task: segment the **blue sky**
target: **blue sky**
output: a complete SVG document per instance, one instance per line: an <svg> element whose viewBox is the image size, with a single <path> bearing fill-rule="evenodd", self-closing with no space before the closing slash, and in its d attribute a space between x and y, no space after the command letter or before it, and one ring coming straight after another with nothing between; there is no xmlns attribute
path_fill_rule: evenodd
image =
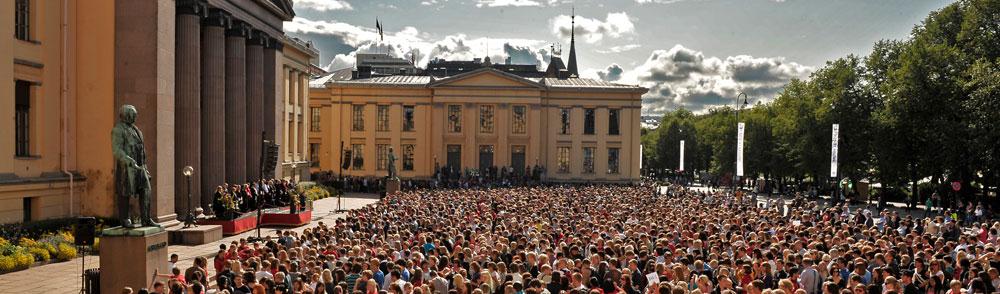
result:
<svg viewBox="0 0 1000 294"><path fill-rule="evenodd" d="M722 104L742 90L758 99L769 100L792 78L803 78L829 60L851 54L866 55L874 42L880 39L902 39L931 12L953 2L937 0L618 0L611 1L563 0L422 0L378 1L346 0L295 0L296 19L284 25L290 35L314 42L321 52L320 66L331 70L352 66L355 52L385 52L417 61L420 67L433 58L464 60L487 56L497 60L510 56L517 63L534 63L545 66L552 43L561 43L564 53L568 54L571 9L575 6L578 61L583 76L646 86L652 90L644 97L644 113L653 114L682 107L698 111ZM379 41L374 29L376 17L384 25L385 41Z"/></svg>

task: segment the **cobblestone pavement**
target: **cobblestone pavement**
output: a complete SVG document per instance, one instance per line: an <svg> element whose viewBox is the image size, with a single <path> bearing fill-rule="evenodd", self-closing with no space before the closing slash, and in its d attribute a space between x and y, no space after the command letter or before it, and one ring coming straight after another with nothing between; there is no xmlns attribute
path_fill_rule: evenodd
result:
<svg viewBox="0 0 1000 294"><path fill-rule="evenodd" d="M82 259L78 257L70 261L43 265L30 268L26 270L0 275L0 293L79 293L81 288L81 265ZM195 257L200 256L205 256L211 259L218 250L219 244L223 242L227 243L242 238L256 236L256 229L242 234L226 237L219 241L196 246L172 245L168 247L168 255L174 253L178 254L180 259L178 266L185 269L191 266ZM292 229L300 232L306 228L317 226L319 221L330 223L346 214L334 212L337 207L337 198L328 198L313 202L313 221L308 225ZM356 194L350 193L343 197L343 208L348 209L358 208L377 201L377 195L371 194ZM99 267L99 257L95 255L85 257L86 269ZM261 228L261 236L273 234L276 228ZM209 265L209 274L214 275L214 266ZM103 289L105 293L118 293L109 289Z"/></svg>

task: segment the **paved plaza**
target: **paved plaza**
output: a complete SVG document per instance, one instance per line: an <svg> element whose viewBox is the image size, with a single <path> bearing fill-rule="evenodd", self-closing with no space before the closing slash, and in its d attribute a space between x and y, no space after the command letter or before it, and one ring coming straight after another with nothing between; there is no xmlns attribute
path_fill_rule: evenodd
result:
<svg viewBox="0 0 1000 294"><path fill-rule="evenodd" d="M26 270L0 275L0 293L79 293L81 286L81 256L68 262L53 263L40 266L32 267ZM197 256L205 256L210 260L214 257L220 243L256 236L256 229L241 234L226 237L219 241L196 246L174 245L169 246L169 254L177 253L180 258L178 266L183 269L190 267ZM345 216L345 213L336 213L337 197L314 201L313 221L308 225L291 229L300 232L306 228L318 226L318 222L331 223L336 219ZM377 195L371 194L349 193L342 198L344 209L354 209L378 201ZM95 255L88 255L85 259L87 269L99 267L99 257ZM261 228L261 236L273 235L274 231L282 228ZM208 266L209 275L215 275L214 267ZM112 293L105 289L104 293Z"/></svg>

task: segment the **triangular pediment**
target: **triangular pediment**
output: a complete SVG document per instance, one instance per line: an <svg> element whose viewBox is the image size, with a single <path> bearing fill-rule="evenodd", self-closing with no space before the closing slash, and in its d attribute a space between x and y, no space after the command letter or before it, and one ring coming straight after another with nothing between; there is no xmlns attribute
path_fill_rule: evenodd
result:
<svg viewBox="0 0 1000 294"><path fill-rule="evenodd" d="M494 87L517 88L545 88L538 82L491 68L482 68L477 70L437 80L427 85L432 88L441 87Z"/></svg>

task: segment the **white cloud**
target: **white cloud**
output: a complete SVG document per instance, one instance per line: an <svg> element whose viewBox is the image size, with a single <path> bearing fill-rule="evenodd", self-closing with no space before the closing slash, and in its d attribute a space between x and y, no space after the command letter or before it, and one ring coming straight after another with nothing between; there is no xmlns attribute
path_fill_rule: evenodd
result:
<svg viewBox="0 0 1000 294"><path fill-rule="evenodd" d="M596 52L604 54L615 53L620 53L630 51L641 47L641 45L637 44L627 44L629 45L614 46L609 48L605 50L596 50Z"/></svg>
<svg viewBox="0 0 1000 294"><path fill-rule="evenodd" d="M595 43L599 42L605 38L619 38L628 35L635 35L635 27L629 16L624 12L618 13L608 13L604 21L599 19L595 19L577 16L575 22L576 36L588 43ZM571 30L573 26L571 16L567 15L559 15L550 20L551 29L553 34L562 39L569 39L571 34Z"/></svg>
<svg viewBox="0 0 1000 294"><path fill-rule="evenodd" d="M542 6L542 3L536 1L530 0L477 0L476 7L506 7L510 6L515 7L538 6Z"/></svg>
<svg viewBox="0 0 1000 294"><path fill-rule="evenodd" d="M405 27L398 31L385 31L384 41L380 41L377 32L374 28L359 26L333 21L316 21L297 16L290 22L285 22L284 28L287 33L314 35L314 42L320 46L324 43L333 43L339 47L349 47L352 51L335 55L326 67L327 71L354 66L356 54L380 52L416 61L418 67L422 67L433 58L440 58L450 60L469 60L488 56L495 62L501 62L509 55L514 63L537 63L541 69L546 65L545 57L548 53L548 41L525 39L501 39L478 37L474 38L463 34L455 34L435 39L413 27Z"/></svg>
<svg viewBox="0 0 1000 294"><path fill-rule="evenodd" d="M295 9L303 8L304 9L310 9L318 11L348 10L353 10L351 4L343 0L296 0L293 5Z"/></svg>
<svg viewBox="0 0 1000 294"><path fill-rule="evenodd" d="M681 2L686 1L690 1L688 0L635 0L637 3L642 4L652 3L661 4L667 4Z"/></svg>
<svg viewBox="0 0 1000 294"><path fill-rule="evenodd" d="M773 98L791 79L807 77L814 69L808 66L787 61L782 57L755 57L747 55L731 56L723 58L707 56L702 52L677 45L668 50L655 50L643 63L628 71L620 72L616 63L607 68L593 73L607 80L616 80L621 83L640 85L651 89L643 98L643 113L660 113L682 107L699 113L713 107L730 104L739 92L745 92L756 100L766 102Z"/></svg>

